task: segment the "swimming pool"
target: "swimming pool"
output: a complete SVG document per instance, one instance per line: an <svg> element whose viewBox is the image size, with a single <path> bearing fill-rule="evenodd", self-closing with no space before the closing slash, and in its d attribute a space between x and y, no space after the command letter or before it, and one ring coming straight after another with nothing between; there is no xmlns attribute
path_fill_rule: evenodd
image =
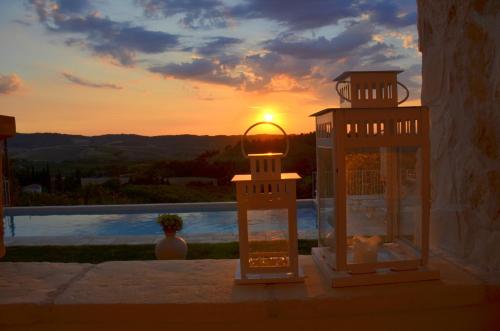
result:
<svg viewBox="0 0 500 331"><path fill-rule="evenodd" d="M234 204L214 211L213 205L207 204L182 209L171 205L163 209L159 207L151 208L146 205L140 213L141 208L134 206L134 210L124 207L122 213L119 207L107 208L101 206L96 210L88 209L88 213L84 207L74 210L78 213L73 214L69 213L68 209L55 207L51 209L38 208L25 209L26 213L31 211L31 215L22 215L21 208L7 210L4 219L4 232L6 238L36 236L119 236L142 235L162 235L162 229L155 221L159 213L175 212L184 219L184 228L178 233L182 236L219 235L234 235L238 234L237 215ZM254 212L251 221L255 229L264 232L272 232L280 229L283 222L279 211L265 210ZM316 211L313 204L308 202L303 202L298 204L297 215L299 234L310 234L316 232Z"/></svg>

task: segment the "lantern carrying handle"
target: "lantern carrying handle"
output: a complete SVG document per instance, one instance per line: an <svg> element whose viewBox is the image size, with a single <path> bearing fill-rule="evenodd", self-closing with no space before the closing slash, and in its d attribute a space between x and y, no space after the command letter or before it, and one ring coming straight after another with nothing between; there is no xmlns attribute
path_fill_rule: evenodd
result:
<svg viewBox="0 0 500 331"><path fill-rule="evenodd" d="M406 96L400 101L398 101L398 105L404 102L409 98L409 93L410 95L408 88L403 84L398 81L397 80L397 84L401 86L406 92Z"/></svg>
<svg viewBox="0 0 500 331"><path fill-rule="evenodd" d="M286 142L286 147L284 155L283 153L283 158L286 157L289 151L289 140L288 136L283 128L277 124L273 122L261 121L263 122L258 122L250 126L241 137L241 151L244 158L248 158L248 154L246 153L245 146L245 138L249 131L255 127L259 125L267 124L272 125L279 129L283 134L285 138Z"/></svg>
<svg viewBox="0 0 500 331"><path fill-rule="evenodd" d="M341 93L339 89L339 85L342 83L349 83L346 81L337 81L337 83L335 87L336 91L341 98L349 102L351 102L351 100L346 97Z"/></svg>
<svg viewBox="0 0 500 331"><path fill-rule="evenodd" d="M339 89L339 85L343 83L347 83L347 81L337 81L335 88L336 91L341 98L349 102L351 102L351 100L342 94L340 90ZM398 101L398 105L404 102L409 98L409 94L410 94L408 89L405 85L398 81L397 80L397 84L401 86L405 91L406 92L406 96L400 101Z"/></svg>

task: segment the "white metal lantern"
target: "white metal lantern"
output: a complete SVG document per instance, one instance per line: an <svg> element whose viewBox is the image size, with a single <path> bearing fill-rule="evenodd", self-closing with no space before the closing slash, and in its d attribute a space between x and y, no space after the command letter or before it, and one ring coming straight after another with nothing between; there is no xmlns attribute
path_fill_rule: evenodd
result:
<svg viewBox="0 0 500 331"><path fill-rule="evenodd" d="M409 97L408 89L397 81L397 74L402 71L348 71L335 78L337 91L340 97L340 108L329 108L313 114L316 119L317 190L317 211L319 234L319 246L312 251L316 263L331 280L333 287L338 287L435 279L439 279L439 272L426 268L429 251L429 128L428 109L424 107L397 107ZM398 84L406 91L405 99L398 101Z"/></svg>
<svg viewBox="0 0 500 331"><path fill-rule="evenodd" d="M296 216L296 180L301 179L297 173L281 173L281 159L287 155L289 146L288 138L284 130L276 124L271 122L259 122L248 128L242 138L241 144L243 155L250 160L250 174L235 175L232 180L236 185L236 191L238 210L240 261L235 277L235 283L240 284L265 283L298 282L303 281L303 275L298 263L297 221ZM281 130L285 137L287 146L285 153L247 154L245 150L245 137L252 128L262 124L270 124Z"/></svg>

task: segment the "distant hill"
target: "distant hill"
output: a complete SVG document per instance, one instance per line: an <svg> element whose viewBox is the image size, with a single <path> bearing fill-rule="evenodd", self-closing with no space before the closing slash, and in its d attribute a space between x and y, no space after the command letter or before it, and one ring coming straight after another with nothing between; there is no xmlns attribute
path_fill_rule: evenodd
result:
<svg viewBox="0 0 500 331"><path fill-rule="evenodd" d="M91 160L107 161L128 160L153 160L160 159L185 160L192 159L206 151L213 150L221 150L229 145L233 145L239 141L240 136L224 136L170 135L149 137L131 134L115 134L95 136L87 136L52 133L39 133L27 134L19 133L14 137L8 140L9 157L13 159L23 159L33 161L59 162L66 161Z"/></svg>
<svg viewBox="0 0 500 331"><path fill-rule="evenodd" d="M106 203L140 203L213 201L209 199L235 199L230 181L234 174L249 172L249 162L241 154L240 136L205 136L185 135L152 137L133 135L108 135L91 137L76 135L37 133L35 134L19 134L8 141L8 146L10 159L8 175L11 179L12 203L20 205L42 205ZM315 133L289 135L290 150L282 165L282 171L287 172L297 172L302 178L297 185L297 196L301 198L309 198L313 190L312 177L315 166ZM187 193L185 189L178 191L172 191L175 197L166 195L158 191L158 187L166 187L170 177L208 177L217 179L218 188L210 191L211 197L197 194L206 186L200 185ZM283 136L259 134L249 136L245 142L246 153L282 152L287 148ZM126 186L110 182L101 186L82 188L80 184L82 177L115 177L125 175L130 180ZM34 200L32 195L23 195L20 188L35 183L41 184L45 194ZM226 187L226 195L221 198L219 187Z"/></svg>
<svg viewBox="0 0 500 331"><path fill-rule="evenodd" d="M205 152L214 150L225 151L217 157L223 160L239 159L241 155L239 144L240 136L236 135L223 135L211 136L185 135L143 136L131 134L115 134L95 136L88 136L53 133L33 133L27 134L19 133L8 141L9 158L31 161L51 162L76 161L97 161L101 162L149 160L187 160L194 159ZM249 136L247 146L248 152L255 152L280 151L284 150L282 136L259 134ZM290 135L291 149L291 155L312 148L307 154L314 151L314 135L310 134L304 135ZM261 142L259 145L252 144L254 138ZM267 147L259 149L263 142Z"/></svg>

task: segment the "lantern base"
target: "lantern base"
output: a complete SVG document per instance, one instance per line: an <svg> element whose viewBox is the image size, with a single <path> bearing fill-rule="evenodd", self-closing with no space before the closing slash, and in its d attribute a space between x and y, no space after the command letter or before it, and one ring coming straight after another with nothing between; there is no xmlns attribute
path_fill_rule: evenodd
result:
<svg viewBox="0 0 500 331"><path fill-rule="evenodd" d="M331 269L324 259L320 251L322 248L316 247L312 249L312 255L316 264L323 274L331 283L333 288L383 284L411 282L431 280L437 280L440 278L440 274L439 270L433 270L426 267L421 267L417 269L413 270L396 271L389 269L380 269L372 273L358 274L354 274L344 271L336 271Z"/></svg>
<svg viewBox="0 0 500 331"><path fill-rule="evenodd" d="M304 275L303 270L299 265L297 274L291 273L255 273L247 274L246 277L242 277L240 265L240 261L238 260L235 276L234 280L236 285L257 284L267 284L290 283L299 283L304 282Z"/></svg>

